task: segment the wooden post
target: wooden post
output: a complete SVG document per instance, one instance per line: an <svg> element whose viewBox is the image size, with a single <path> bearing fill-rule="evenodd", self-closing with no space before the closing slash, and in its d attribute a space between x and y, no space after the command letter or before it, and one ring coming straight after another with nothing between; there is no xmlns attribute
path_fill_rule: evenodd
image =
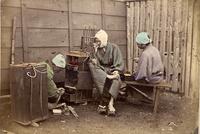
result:
<svg viewBox="0 0 200 134"><path fill-rule="evenodd" d="M29 61L29 57L28 42L28 31L26 21L26 15L27 11L26 6L24 2L24 0L21 0L21 12L22 26L22 39L23 53L23 62L27 62Z"/></svg>
<svg viewBox="0 0 200 134"><path fill-rule="evenodd" d="M131 10L132 12L131 3L129 2L126 3L127 7L127 71L131 73L132 71L132 63L133 65L132 61L131 52L132 54L131 49L131 45L134 45L132 44L131 43L131 38L132 40L131 33L132 28L131 30L132 25L131 22L132 15Z"/></svg>
<svg viewBox="0 0 200 134"><path fill-rule="evenodd" d="M13 23L12 36L12 40L11 44L12 42L11 47L11 64L14 64L14 54L15 46L15 42L16 28L16 17L13 18Z"/></svg>
<svg viewBox="0 0 200 134"><path fill-rule="evenodd" d="M154 41L153 45L158 48L159 42L159 38L160 24L160 0L156 0L155 3L155 10L154 8L155 12L155 16L154 20L155 18L154 29Z"/></svg>
<svg viewBox="0 0 200 134"><path fill-rule="evenodd" d="M185 73L186 67L185 69L186 65L186 53L187 37L187 26L188 18L187 20L188 16L187 17L188 13L188 3L187 1L189 0L184 0L186 1L182 1L183 6L182 7L182 19L183 17L182 26L182 32L181 47L181 59L182 63L181 66L182 64L181 73L181 88L180 93L183 93L181 94L185 93Z"/></svg>
<svg viewBox="0 0 200 134"><path fill-rule="evenodd" d="M154 103L153 101L154 105L153 112L155 115L157 112L159 101L160 91L161 90L157 88L159 87L155 88L157 87L154 87L155 92Z"/></svg>
<svg viewBox="0 0 200 134"><path fill-rule="evenodd" d="M135 34L134 39L139 32L140 26L140 16L139 18L140 14L140 8L139 7L140 5L138 1L136 1L135 4L135 9L134 7L135 11L135 24L134 29L135 27L134 31L135 29ZM136 58L139 56L138 53L139 55L138 50L139 52L137 45L135 41L134 43L134 58ZM137 63L135 61L134 63L134 71L135 71L137 67Z"/></svg>
<svg viewBox="0 0 200 134"><path fill-rule="evenodd" d="M191 74L191 88L190 92L189 97L193 99L193 101L197 101L196 100L199 96L199 83L198 83L200 78L199 77L199 67L198 65L200 61L199 57L200 53L198 52L198 48L200 41L199 37L200 31L199 32L200 28L200 24L198 23L200 19L199 17L200 13L199 12L200 2L194 1L193 6L193 27L192 31L193 33L192 50L192 54L191 71L192 69Z"/></svg>
<svg viewBox="0 0 200 134"><path fill-rule="evenodd" d="M166 47L166 35L167 19L167 0L165 0L161 2L162 4L161 3L162 8L161 17L161 34L160 39L161 37L160 42L160 51L162 59L164 66L165 68L167 65L167 54L165 49Z"/></svg>
<svg viewBox="0 0 200 134"><path fill-rule="evenodd" d="M73 31L72 26L72 0L68 0L68 36L69 44L68 51L70 51L72 46L72 29Z"/></svg>
<svg viewBox="0 0 200 134"><path fill-rule="evenodd" d="M192 28L193 12L193 5L192 7L189 1L187 2L189 2L188 4L190 5L189 8L188 15L188 22L187 37L188 39L187 40L186 55L186 65L185 80L185 91L186 89L185 94L188 98L189 97L190 91L191 86L190 88L191 72L191 58L192 50L191 52L192 46L191 48L192 44Z"/></svg>

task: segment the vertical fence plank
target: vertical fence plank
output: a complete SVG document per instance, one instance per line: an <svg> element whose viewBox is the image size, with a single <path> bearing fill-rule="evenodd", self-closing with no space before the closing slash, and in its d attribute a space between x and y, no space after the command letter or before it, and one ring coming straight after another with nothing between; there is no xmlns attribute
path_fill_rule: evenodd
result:
<svg viewBox="0 0 200 134"><path fill-rule="evenodd" d="M167 18L167 0L162 0L161 7L162 7L161 18L161 34L160 39L161 37L160 44L160 51L162 59L164 66L165 68L167 65L167 54L165 50L166 42L166 34Z"/></svg>
<svg viewBox="0 0 200 134"><path fill-rule="evenodd" d="M131 31L131 16L132 18L131 13L131 8L130 4L132 3L128 2L126 3L127 7L127 71L131 72L133 70L131 69L132 67L131 53L131 49L130 49L132 44L131 43L131 33L130 35Z"/></svg>
<svg viewBox="0 0 200 134"><path fill-rule="evenodd" d="M134 7L135 13L135 22L134 25L135 23L134 27L135 33L134 39L139 32L140 24L140 7L138 6L140 6L139 2L135 2L134 6L135 8ZM138 48L136 42L134 42L134 58L138 57L139 56L138 53ZM137 65L138 64L134 62L134 71L136 71Z"/></svg>
<svg viewBox="0 0 200 134"><path fill-rule="evenodd" d="M23 62L27 62L29 61L29 57L28 42L28 30L26 20L27 16L26 18L27 9L25 3L25 1L23 0L21 0L21 16L22 22L21 20L22 24L22 38L23 52Z"/></svg>
<svg viewBox="0 0 200 134"><path fill-rule="evenodd" d="M173 0L169 0L169 11L170 9L169 14L170 12L169 19L169 37L168 41L169 39L168 54L168 71L169 71L167 75L168 75L169 81L171 83L172 83L173 71L172 73L173 67L173 49L172 51L173 43L173 29L174 25L173 27L174 12L174 7L173 7L174 5Z"/></svg>
<svg viewBox="0 0 200 134"><path fill-rule="evenodd" d="M133 55L134 49L133 50L134 45L133 47L134 43L133 40L134 36L133 38L134 34L134 28L133 30L134 23L133 18L134 20L134 16L133 12L134 14L133 9L134 11L133 4L135 3L131 2L127 2L127 6L128 6L127 11L128 15L127 13L128 20L127 21L128 26L127 24L128 31L127 29L128 39L128 45L127 49L128 55L127 53L128 57L127 56L128 60L128 71L131 72L133 71Z"/></svg>
<svg viewBox="0 0 200 134"><path fill-rule="evenodd" d="M183 20L182 27L183 32L182 33L182 43L181 41L182 46L181 46L182 48L181 55L182 53L181 57L182 55L181 59L182 63L181 75L182 73L181 83L182 81L181 90L182 95L185 91L185 78L186 62L186 53L187 37L187 24L188 20L187 22L188 14L188 0L186 0L182 2L183 6L182 7Z"/></svg>
<svg viewBox="0 0 200 134"><path fill-rule="evenodd" d="M131 67L131 72L133 71L134 65L133 67L134 57L134 40L135 42L134 37L135 39L134 34L134 22L135 24L134 17L135 17L134 12L134 4L135 3L131 2L131 34L130 32L131 39L130 44L131 42L131 49L130 47L131 53L131 64L132 62Z"/></svg>
<svg viewBox="0 0 200 134"><path fill-rule="evenodd" d="M145 26L146 32L148 32L150 36L150 1L146 0L148 1L145 1L146 10L145 19L146 17L146 22Z"/></svg>
<svg viewBox="0 0 200 134"><path fill-rule="evenodd" d="M68 52L69 51L71 50L72 42L72 29L73 31L72 26L72 0L68 0L68 26L69 24L68 35L69 45L68 50L69 48Z"/></svg>
<svg viewBox="0 0 200 134"><path fill-rule="evenodd" d="M105 10L105 1L103 0L101 0L101 23L102 29L106 30L105 27L106 29L105 22L105 12L104 14Z"/></svg>
<svg viewBox="0 0 200 134"><path fill-rule="evenodd" d="M180 40L179 36L179 32L180 28L179 30L180 20L180 7L181 9L180 5L180 3L181 5L180 0L176 0L174 7L176 9L174 21L174 54L173 69L173 91L176 92L178 91L179 87L179 83L178 79L179 75L179 63L180 65L179 58L179 38Z"/></svg>
<svg viewBox="0 0 200 134"><path fill-rule="evenodd" d="M144 9L145 7L144 16L145 20L144 27L144 31L148 32L147 31L147 24L149 19L148 16L148 9L147 0L145 0L144 3Z"/></svg>
<svg viewBox="0 0 200 134"><path fill-rule="evenodd" d="M185 81L185 91L186 89L185 93L187 97L188 96L190 95L190 85L191 69L191 56L192 52L191 52L192 36L192 28L193 12L193 7L191 6L189 6L188 17L188 22L187 37L188 38L187 41L186 56L186 66Z"/></svg>
<svg viewBox="0 0 200 134"><path fill-rule="evenodd" d="M140 3L140 26L141 24L140 28L140 32L143 32L145 29L145 11L146 13L145 8L145 3L146 2L142 1Z"/></svg>
<svg viewBox="0 0 200 134"><path fill-rule="evenodd" d="M172 30L173 24L172 26L173 13L172 0L168 0L168 6L167 4L168 8L167 27L168 31L167 29L167 64L165 72L166 70L166 77L168 82L171 82L171 72L170 70L172 69L170 59L171 61L171 54L172 38Z"/></svg>
<svg viewBox="0 0 200 134"><path fill-rule="evenodd" d="M153 40L154 38L154 28L153 30L154 26L154 15L155 9L154 11L155 1L148 1L150 2L149 6L150 4L150 25L149 30L150 28L150 35Z"/></svg>
<svg viewBox="0 0 200 134"><path fill-rule="evenodd" d="M160 26L159 28L160 24L160 0L156 0L155 3L156 4L155 7L156 5L155 10L155 14L154 18L155 16L154 20L155 18L154 27L154 43L152 44L156 45L154 46L158 48L159 40L159 36Z"/></svg>

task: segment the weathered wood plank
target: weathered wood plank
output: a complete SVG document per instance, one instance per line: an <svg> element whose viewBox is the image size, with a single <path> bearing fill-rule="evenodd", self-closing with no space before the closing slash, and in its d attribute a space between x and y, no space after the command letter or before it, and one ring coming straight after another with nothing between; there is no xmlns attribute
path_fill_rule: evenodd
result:
<svg viewBox="0 0 200 134"><path fill-rule="evenodd" d="M132 3L128 2L126 3L127 5L127 71L132 72L132 66L133 62L132 64L131 53L132 53L131 50L131 44L132 46L131 41L131 16L132 18L131 14L132 15L131 11L132 9L132 5L131 7Z"/></svg>
<svg viewBox="0 0 200 134"><path fill-rule="evenodd" d="M150 22L149 26L149 30L150 36L153 41L154 37L154 28L153 30L154 26L154 11L155 1L150 1L147 3L151 3L149 4L150 16L150 20L149 24Z"/></svg>
<svg viewBox="0 0 200 134"><path fill-rule="evenodd" d="M170 80L170 74L169 76L170 72L169 70L170 64L170 60L169 62L171 54L170 53L171 40L170 38L171 36L170 37L171 33L172 29L171 31L172 27L171 29L171 18L172 18L171 14L172 16L171 12L172 14L171 7L171 2L172 1L168 0L167 5L167 30L166 45L167 46L166 49L167 61L167 65L165 66L166 78L167 82L171 81Z"/></svg>
<svg viewBox="0 0 200 134"><path fill-rule="evenodd" d="M167 1L169 2L169 7L168 5L169 10L169 14L171 14L167 17L169 17L168 20L169 26L168 24L169 28L169 30L168 34L169 32L168 39L169 44L168 47L168 70L169 72L167 74L169 79L168 79L172 84L172 78L171 78L173 75L173 71L172 73L173 67L173 54L174 54L172 46L173 40L173 35L172 37L173 33L173 28L174 26L173 21L174 15L173 0L172 0Z"/></svg>
<svg viewBox="0 0 200 134"><path fill-rule="evenodd" d="M1 57L5 57L3 58L1 58L1 64L0 68L3 69L8 69L10 67L10 63L11 49L9 48L1 48L1 54L0 52L1 56ZM18 47L16 48L15 49L15 63L19 63L23 62L23 49Z"/></svg>
<svg viewBox="0 0 200 134"><path fill-rule="evenodd" d="M152 37L150 32L150 28L151 14L151 9L152 11L150 3L151 5L152 1L150 1L146 0L148 1L145 2L146 8L146 13L145 17L146 19L146 28L145 26L146 32L150 33L149 34L151 38Z"/></svg>
<svg viewBox="0 0 200 134"><path fill-rule="evenodd" d="M9 72L9 68L7 69L1 69L1 77L0 81L1 85L1 91L0 89L1 93L0 91L1 94L0 95L4 94L1 92L4 90L8 90L9 88L9 83L10 79L9 75L10 77ZM4 77L7 76L9 77ZM3 79L2 80L2 78L3 78Z"/></svg>
<svg viewBox="0 0 200 134"><path fill-rule="evenodd" d="M140 10L138 1L137 3L136 1L134 5L135 7L134 8L135 12L134 16L135 14L135 21L134 25L135 23L134 27L135 31L134 34L134 38L136 38L136 37L139 32L140 22L140 17L139 19L140 11L139 13ZM134 58L138 58L139 57L138 53L139 55L138 50L139 52L137 45L136 40L134 43ZM137 65L136 61L135 63L134 61L134 71L136 71Z"/></svg>
<svg viewBox="0 0 200 134"><path fill-rule="evenodd" d="M69 48L68 46L69 50L70 51L72 43L72 36L73 32L72 27L72 0L68 0L68 11L69 9L68 14L68 25L69 29L68 30L68 42Z"/></svg>
<svg viewBox="0 0 200 134"><path fill-rule="evenodd" d="M14 17L13 20L12 32L12 36L11 47L11 64L14 64L15 56L15 49L16 35L16 17Z"/></svg>
<svg viewBox="0 0 200 134"><path fill-rule="evenodd" d="M75 30L74 28L72 36L72 43L70 47L72 48L73 47L81 47L81 38L83 35L83 30Z"/></svg>
<svg viewBox="0 0 200 134"><path fill-rule="evenodd" d="M182 82L181 89L181 93L185 93L185 78L186 62L186 54L187 38L187 31L188 19L187 21L188 15L188 0L186 0L181 3L183 3L182 10L183 17L182 30L183 30L182 35L182 40L181 45L182 43L181 49L182 47L181 52L182 69L181 72L182 77L181 78Z"/></svg>
<svg viewBox="0 0 200 134"><path fill-rule="evenodd" d="M26 6L23 1L24 0L22 0L21 7L22 12L21 10L22 27L22 39L23 53L23 60L24 62L28 62L29 60L29 53L28 46L29 48L28 40L28 36L27 21L27 13L26 15L27 11Z"/></svg>
<svg viewBox="0 0 200 134"><path fill-rule="evenodd" d="M176 2L174 8L176 9L174 23L174 34L175 32L174 37L174 54L173 69L173 89L171 89L175 92L177 92L179 87L178 77L179 71L179 37L180 39L179 34L179 32L180 28L179 30L180 20L181 22L180 17L180 7L181 9L180 5L180 3L181 5L180 0L176 0Z"/></svg>
<svg viewBox="0 0 200 134"><path fill-rule="evenodd" d="M127 43L126 40L126 31L114 31L110 30L112 31L107 30L106 32L107 32L109 37L109 41L115 43L116 44L120 44L118 45L122 44L126 44ZM133 43L131 43L131 46L133 46ZM133 51L132 48L131 50ZM133 36L132 37L133 39Z"/></svg>
<svg viewBox="0 0 200 134"><path fill-rule="evenodd" d="M101 0L101 27L102 29L107 30L106 28L105 19L105 3L106 1L105 0Z"/></svg>
<svg viewBox="0 0 200 134"><path fill-rule="evenodd" d="M191 49L192 45L192 27L193 13L193 9L192 2L194 1L188 1L189 6L188 17L188 22L187 37L187 41L186 56L186 65L185 80L185 95L188 96L190 95L190 91L191 87L190 83L191 79L191 58L192 50L191 52L192 47Z"/></svg>
<svg viewBox="0 0 200 134"><path fill-rule="evenodd" d="M123 45L118 45L121 51L123 58L124 59L126 59L127 54L126 50L127 52L127 47L124 43Z"/></svg>
<svg viewBox="0 0 200 134"><path fill-rule="evenodd" d="M16 15L17 20L18 20L16 24L16 27L20 27L21 25L21 12L20 8L6 7L2 7L1 12L2 10L1 18L2 16L1 21L2 27L11 27L12 25L12 21L13 17L15 17Z"/></svg>
<svg viewBox="0 0 200 134"><path fill-rule="evenodd" d="M68 28L68 12L56 11L57 12L53 11L39 10L30 9L27 9L27 25L28 27L41 28Z"/></svg>
<svg viewBox="0 0 200 134"><path fill-rule="evenodd" d="M141 23L140 28L140 32L144 32L145 30L145 18L146 20L145 14L146 10L145 9L145 3L146 2L142 1L140 3L140 25Z"/></svg>
<svg viewBox="0 0 200 134"><path fill-rule="evenodd" d="M106 30L124 30L125 32L126 28L126 18L124 17L119 17L109 16L105 16L105 23L106 27L105 25Z"/></svg>
<svg viewBox="0 0 200 134"><path fill-rule="evenodd" d="M11 27L3 27L2 26L1 31L3 34L1 36L1 47L3 48L7 48L9 47L10 49L11 45L11 37L12 31ZM15 43L15 47L22 47L21 31L21 28L17 28L16 30Z"/></svg>
<svg viewBox="0 0 200 134"><path fill-rule="evenodd" d="M44 46L46 47L51 46L49 47L54 46L69 46L68 37L68 30L66 29L29 29L28 31L29 36L28 37L29 47L40 47Z"/></svg>
<svg viewBox="0 0 200 134"><path fill-rule="evenodd" d="M92 0L80 0L82 1L78 0L72 0L72 12L88 13L97 14L101 14L101 0L94 0L96 1Z"/></svg>
<svg viewBox="0 0 200 134"><path fill-rule="evenodd" d="M130 30L131 30L130 33L130 45L131 59L132 63L131 64L131 72L133 72L133 68L134 68L133 64L134 60L134 44L135 38L134 40L135 36L134 38L134 31L135 33L134 28L134 22L135 24L134 17L135 19L134 10L134 4L132 1L131 6L131 22L130 27L131 25Z"/></svg>
<svg viewBox="0 0 200 134"><path fill-rule="evenodd" d="M51 10L60 11L68 11L67 1L65 0L41 0L43 1L39 0L25 0L24 2L27 6L27 8L43 9ZM18 7L21 7L20 2L22 0L4 0L4 3L3 1L2 6Z"/></svg>
<svg viewBox="0 0 200 134"><path fill-rule="evenodd" d="M30 61L33 62L40 62L48 59L51 60L56 54L60 53L64 55L65 55L68 50L68 47L61 47L59 48L29 48L30 50L30 55L33 55L30 57Z"/></svg>
<svg viewBox="0 0 200 134"><path fill-rule="evenodd" d="M25 0L24 2L27 6L27 8L31 8L42 9L52 10L61 11L68 11L68 5L67 0L55 0L57 1L53 0L41 0L43 1L39 0Z"/></svg>
<svg viewBox="0 0 200 134"><path fill-rule="evenodd" d="M159 38L160 24L160 0L156 0L155 3L155 13L154 17L155 21L154 26L154 46L158 48L159 48Z"/></svg>
<svg viewBox="0 0 200 134"><path fill-rule="evenodd" d="M161 4L162 7L160 8L162 9L161 14L161 30L162 28L160 35L160 39L161 37L160 42L160 49L161 57L165 68L167 65L167 53L165 49L166 49L166 44L167 46L166 41L167 43L166 39L166 35L167 19L167 0L163 0Z"/></svg>
<svg viewBox="0 0 200 134"><path fill-rule="evenodd" d="M6 99L11 97L11 95L2 95L4 96L0 96L0 99Z"/></svg>
<svg viewBox="0 0 200 134"><path fill-rule="evenodd" d="M73 13L72 16L72 25L73 29L84 29L86 25L87 26L90 26L95 27L99 29L101 28L101 15L93 15L87 14Z"/></svg>
<svg viewBox="0 0 200 134"><path fill-rule="evenodd" d="M106 0L104 4L105 8L105 14L108 15L125 16L126 16L126 4L121 2L114 1Z"/></svg>
<svg viewBox="0 0 200 134"><path fill-rule="evenodd" d="M194 4L193 23L193 36L192 53L192 57L191 80L191 84L190 99L191 97L194 102L198 101L199 96L199 92L200 72L200 52L199 54L200 46L200 37L199 39L200 31L200 23L199 25L200 18L200 14L199 10L200 6L200 1L196 1ZM200 113L199 116L200 118Z"/></svg>
<svg viewBox="0 0 200 134"><path fill-rule="evenodd" d="M20 0L6 0L2 1L1 7L2 6L7 6L20 7L21 5L20 4Z"/></svg>

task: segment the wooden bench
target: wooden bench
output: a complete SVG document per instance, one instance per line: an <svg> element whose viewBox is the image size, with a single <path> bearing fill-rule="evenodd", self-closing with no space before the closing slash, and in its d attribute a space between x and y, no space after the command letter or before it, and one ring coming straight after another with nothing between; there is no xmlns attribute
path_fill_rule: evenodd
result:
<svg viewBox="0 0 200 134"><path fill-rule="evenodd" d="M135 81L125 81L127 87L129 87L143 96L149 100L152 101L153 107L153 113L157 113L157 110L159 102L160 91L161 89L170 88L172 87L171 84L168 83L164 81L160 82L162 83L154 84L146 83L142 83ZM139 86L152 87L153 89L153 97L151 97L145 93L133 86Z"/></svg>

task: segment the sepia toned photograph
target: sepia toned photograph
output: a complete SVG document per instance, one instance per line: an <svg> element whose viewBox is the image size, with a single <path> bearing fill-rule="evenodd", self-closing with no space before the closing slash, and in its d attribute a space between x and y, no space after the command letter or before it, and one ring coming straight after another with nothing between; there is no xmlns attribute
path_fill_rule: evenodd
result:
<svg viewBox="0 0 200 134"><path fill-rule="evenodd" d="M200 86L200 0L0 0L1 15L0 20L1 27L0 34L1 38L0 73L0 134L199 134L200 118L199 106L200 100L199 96Z"/></svg>

